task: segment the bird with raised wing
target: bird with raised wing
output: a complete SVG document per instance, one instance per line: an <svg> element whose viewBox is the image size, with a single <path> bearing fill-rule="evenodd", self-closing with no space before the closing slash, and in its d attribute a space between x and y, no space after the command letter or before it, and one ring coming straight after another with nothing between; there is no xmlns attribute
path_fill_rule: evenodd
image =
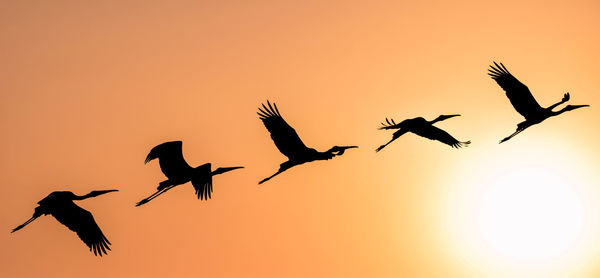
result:
<svg viewBox="0 0 600 278"><path fill-rule="evenodd" d="M118 190L100 190L98 191L93 191L83 196L79 196L69 191L56 191L51 193L46 197L37 203L39 206L35 208L33 216L24 223L13 229L11 233L18 231L42 215L51 215L57 220L68 228L76 233L79 237L89 248L95 255L100 255L107 254L107 250L111 250L109 246L110 243L97 224L90 212L76 205L73 201L78 200L82 200Z"/></svg>
<svg viewBox="0 0 600 278"><path fill-rule="evenodd" d="M259 112L257 112L264 125L270 133L270 135L276 146L282 154L288 157L288 161L281 163L278 171L274 174L266 178L258 183L261 184L290 168L301 164L318 160L328 160L336 156L341 156L347 149L356 148L358 146L335 146L324 152L320 152L312 148L307 147L302 141L296 132L282 117L276 105L267 101L267 105L263 104L261 109L259 106Z"/></svg>
<svg viewBox="0 0 600 278"><path fill-rule="evenodd" d="M206 200L210 199L213 191L212 178L213 176L244 167L220 167L212 172L211 163L206 163L195 168L191 167L184 159L182 149L182 141L173 141L160 144L152 149L146 158L145 163L158 159L161 170L167 178L167 180L160 182L156 192L136 204L137 207L148 202L176 186L190 182L194 188L198 199Z"/></svg>
<svg viewBox="0 0 600 278"><path fill-rule="evenodd" d="M501 140L500 143L507 141L530 126L537 124L553 116L559 115L565 112L584 107L588 107L590 105L566 105L563 109L556 111L551 110L558 106L570 100L570 96L569 92L565 93L562 100L546 108L540 106L526 85L522 83L513 76L502 63L499 64L495 62L491 65L488 73L498 84L505 92L515 110L525 118L525 121L518 124L515 132L509 136Z"/></svg>
<svg viewBox="0 0 600 278"><path fill-rule="evenodd" d="M467 146L471 143L470 141L460 142L445 131L432 125L435 124L434 123L458 116L458 114L452 115L441 115L432 121L428 121L421 117L405 120L397 124L393 119L386 119L386 122L378 129L382 130L399 129L394 132L391 140L377 148L376 152L380 151L392 142L404 134L410 132L425 138L432 140L436 140L455 148Z"/></svg>

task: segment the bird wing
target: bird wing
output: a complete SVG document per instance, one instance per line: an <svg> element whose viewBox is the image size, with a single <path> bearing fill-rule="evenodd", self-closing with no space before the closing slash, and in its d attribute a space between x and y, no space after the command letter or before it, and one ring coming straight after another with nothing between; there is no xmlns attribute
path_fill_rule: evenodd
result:
<svg viewBox="0 0 600 278"><path fill-rule="evenodd" d="M196 192L198 199L206 200L210 199L213 190L212 181L211 166L210 162L205 164L198 167L194 170L194 174L192 176L192 184Z"/></svg>
<svg viewBox="0 0 600 278"><path fill-rule="evenodd" d="M175 178L181 176L183 172L190 170L191 166L186 162L183 156L182 149L182 141L173 141L169 142L163 143L154 147L150 152L146 158L145 163L147 163L154 159L158 158L161 169L165 176L170 179Z"/></svg>
<svg viewBox="0 0 600 278"><path fill-rule="evenodd" d="M296 132L282 117L275 104L271 105L267 100L268 107L262 104L263 109L259 108L259 112L257 112L266 128L270 133L271 137L279 151L290 159L297 156L308 149Z"/></svg>
<svg viewBox="0 0 600 278"><path fill-rule="evenodd" d="M51 213L58 221L73 231L76 232L79 237L90 249L96 255L100 255L107 254L107 250L111 250L109 247L110 243L101 230L95 221L94 218L90 212L78 206L72 202L65 202L65 204L61 204L61 206L53 210Z"/></svg>
<svg viewBox="0 0 600 278"><path fill-rule="evenodd" d="M502 87L514 108L519 113L527 119L538 113L543 109L536 100L526 85L522 83L511 74L502 63L498 64L494 61L495 67L492 64L488 74Z"/></svg>
<svg viewBox="0 0 600 278"><path fill-rule="evenodd" d="M424 125L417 128L410 129L410 131L420 136L427 138L431 140L436 140L455 148L462 146L462 143L453 137L445 131L432 125L428 124L429 125Z"/></svg>

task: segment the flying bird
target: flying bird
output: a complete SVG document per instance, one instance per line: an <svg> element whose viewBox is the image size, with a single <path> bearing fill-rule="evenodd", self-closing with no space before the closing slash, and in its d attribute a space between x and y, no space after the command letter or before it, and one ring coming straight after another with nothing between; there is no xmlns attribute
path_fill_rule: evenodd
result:
<svg viewBox="0 0 600 278"><path fill-rule="evenodd" d="M559 115L565 112L584 107L588 107L590 105L566 105L563 109L556 111L552 111L555 107L568 101L571 98L569 92L565 93L562 100L548 107L544 108L540 106L526 85L522 83L513 76L502 63L499 64L494 62L488 74L502 87L514 108L519 113L526 119L518 124L515 132L509 136L501 140L500 143L507 141L530 126L537 124L553 116Z"/></svg>
<svg viewBox="0 0 600 278"><path fill-rule="evenodd" d="M425 138L432 140L436 140L455 148L459 148L464 146L468 146L471 142L470 141L460 142L445 131L432 125L437 122L444 120L461 115L455 114L453 115L441 115L432 121L428 121L421 117L405 120L397 124L393 119L386 119L386 122L379 128L380 130L399 129L393 133L392 139L385 144L377 148L375 152L378 152L405 133L410 132Z"/></svg>
<svg viewBox="0 0 600 278"><path fill-rule="evenodd" d="M110 243L101 230L95 221L94 218L90 212L76 205L73 201L78 200L82 200L118 190L100 190L98 191L92 191L84 196L79 196L69 191L56 191L51 193L46 197L38 202L39 206L35 208L33 216L24 223L13 229L11 233L18 231L42 215L52 215L57 220L71 230L77 233L79 237L89 248L96 256L99 255L107 254L107 250L111 250L109 247Z"/></svg>
<svg viewBox="0 0 600 278"><path fill-rule="evenodd" d="M212 177L232 170L239 169L245 167L220 167L213 171L211 169L211 163L206 163L195 168L191 167L184 159L182 151L182 141L173 141L160 144L152 149L146 158L145 163L147 163L158 158L161 170L168 179L164 181L160 182L155 193L137 203L136 207L146 203L174 187L191 181L196 193L198 199L206 200L210 199L213 191Z"/></svg>
<svg viewBox="0 0 600 278"><path fill-rule="evenodd" d="M279 151L284 155L288 157L288 161L281 163L278 171L274 174L266 178L258 183L261 184L292 167L305 163L317 160L328 160L336 156L342 155L347 149L354 148L358 146L335 146L324 152L320 152L312 148L308 148L302 141L296 132L282 117L275 104L271 105L267 100L268 107L262 104L262 109L259 107L258 115L269 132L271 137Z"/></svg>

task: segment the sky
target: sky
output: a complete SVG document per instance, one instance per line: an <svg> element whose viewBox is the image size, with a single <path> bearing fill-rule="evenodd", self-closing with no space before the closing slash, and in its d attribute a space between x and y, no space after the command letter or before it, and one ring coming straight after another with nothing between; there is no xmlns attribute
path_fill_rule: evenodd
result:
<svg viewBox="0 0 600 278"><path fill-rule="evenodd" d="M599 120L600 2L596 1L423 1L150 1L0 1L0 145L4 146L0 161L0 225L6 232L0 239L1 277L354 277L598 277L600 253L600 175ZM105 188L119 191L77 203L91 212L112 245L112 252L102 258L93 256L77 236L48 215L11 235L10 230L30 218L37 202L53 191L69 190L78 195ZM185 158L193 167L210 161L215 167L242 166L246 168L215 177L212 200L198 201L190 184L181 185L140 208L133 204L152 193L164 177L155 161L144 166L144 158L155 144L182 139ZM275 172L286 158L278 152L256 112L266 99L277 104L282 115L308 146L324 151L335 145L359 145L339 158L297 166L263 184L257 182ZM486 73L492 61L501 62L530 89L543 107L553 104L570 91L572 104L592 105L545 121L498 145L498 141L513 132L522 118L511 106L503 91ZM441 114L463 115L437 124L461 141L472 140L470 147L455 149L408 133L377 154L374 149L391 138L391 132L376 129L387 116L398 121L419 116L431 120Z"/></svg>

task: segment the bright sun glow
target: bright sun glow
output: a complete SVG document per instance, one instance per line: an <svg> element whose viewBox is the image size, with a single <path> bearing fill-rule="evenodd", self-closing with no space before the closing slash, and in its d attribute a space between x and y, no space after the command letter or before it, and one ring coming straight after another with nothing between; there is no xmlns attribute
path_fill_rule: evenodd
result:
<svg viewBox="0 0 600 278"><path fill-rule="evenodd" d="M569 181L565 180L559 175L549 169L533 168L519 169L504 174L489 185L476 207L477 213L477 224L481 237L500 255L508 258L526 261L531 260L541 260L558 256L575 243L583 228L585 212L579 197L573 190Z"/></svg>
<svg viewBox="0 0 600 278"><path fill-rule="evenodd" d="M442 221L445 241L449 243L449 252L478 276L521 277L551 277L571 276L592 259L598 243L595 235L598 230L598 192L593 169L585 168L587 162L564 149L548 151L549 147L530 146L520 150L507 148L488 154L482 160L463 162L452 180L448 181L448 191L443 194Z"/></svg>

